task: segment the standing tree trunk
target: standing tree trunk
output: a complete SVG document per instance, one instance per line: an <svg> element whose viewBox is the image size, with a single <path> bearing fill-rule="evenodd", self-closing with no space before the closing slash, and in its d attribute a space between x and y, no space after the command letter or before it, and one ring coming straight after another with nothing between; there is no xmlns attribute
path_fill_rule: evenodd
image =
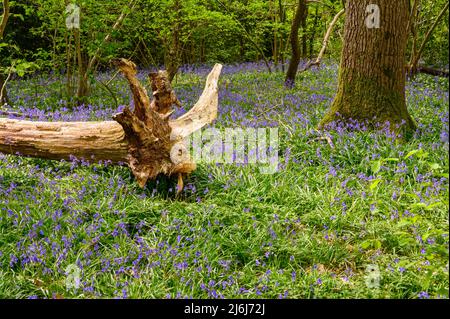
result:
<svg viewBox="0 0 450 319"><path fill-rule="evenodd" d="M76 55L78 66L78 77L77 100L77 104L81 104L85 102L86 98L89 94L89 86L87 74L87 70L85 70L85 64L83 60L83 56L81 51L81 47L80 30L78 29L74 29L75 47L76 51Z"/></svg>
<svg viewBox="0 0 450 319"><path fill-rule="evenodd" d="M243 62L244 61L245 53L244 40L242 36L239 36L239 57L241 62Z"/></svg>
<svg viewBox="0 0 450 319"><path fill-rule="evenodd" d="M308 32L307 27L308 5L307 7L306 2L305 0L304 6L300 24L301 28L301 34L302 42L301 49L302 47L301 54L301 58L306 58L307 56L307 45L308 40L307 36Z"/></svg>
<svg viewBox="0 0 450 319"><path fill-rule="evenodd" d="M0 40L2 40L7 23L8 20L10 15L9 10L9 1L7 0L3 0L3 13L0 20ZM0 74L0 102L2 105L6 103L6 104L9 103L8 95L7 94L6 85L7 79L4 78L3 74Z"/></svg>
<svg viewBox="0 0 450 319"><path fill-rule="evenodd" d="M4 74L0 74L0 107L5 104L9 104L9 100L6 88L6 81L3 75Z"/></svg>
<svg viewBox="0 0 450 319"><path fill-rule="evenodd" d="M298 38L299 32L299 28L303 21L306 14L306 0L299 0L297 8L291 25L290 40L292 54L291 58L286 75L285 82L285 87L293 87L295 83L295 78L297 73L298 65L300 61L301 55Z"/></svg>
<svg viewBox="0 0 450 319"><path fill-rule="evenodd" d="M314 50L314 45L317 29L319 15L318 12L318 8L316 5L314 16L314 23L313 21L312 31L309 40L309 53L308 57L311 59L313 58Z"/></svg>
<svg viewBox="0 0 450 319"><path fill-rule="evenodd" d="M347 0L346 5L346 14L343 51L341 58L337 93L329 110L318 127L322 127L331 122L337 120L355 120L366 121L373 126L379 123L389 122L391 130L404 133L408 136L413 132L416 126L407 110L405 98L405 54L407 43L408 1L404 0L395 1L387 0L381 0L375 1L380 9L380 23L379 28L370 28L366 23L366 9L374 0L354 1Z"/></svg>
<svg viewBox="0 0 450 319"><path fill-rule="evenodd" d="M165 59L165 67L168 73L168 77L171 82L177 73L179 68L181 64L181 55L182 53L180 39L181 35L182 25L181 15L182 5L179 0L175 0L172 9L175 14L175 20L173 21L173 25L172 38L170 42L170 46L167 51L168 53Z"/></svg>
<svg viewBox="0 0 450 319"><path fill-rule="evenodd" d="M277 37L278 29L278 25L277 17L278 17L277 13L276 4L274 5L272 1L269 1L269 9L270 13L271 21L273 24L273 35L272 54L273 60L275 67L276 68L278 64L278 41Z"/></svg>
<svg viewBox="0 0 450 319"><path fill-rule="evenodd" d="M279 38L280 42L279 43L279 54L281 62L281 67L283 74L285 71L285 64L283 47L284 43L283 42L283 36L280 36ZM284 24L286 15L285 12L285 8L284 8L281 0L278 0L279 14L279 20L281 24Z"/></svg>
<svg viewBox="0 0 450 319"><path fill-rule="evenodd" d="M421 69L418 65L419 61L419 60L431 35L440 21L444 16L445 13L449 7L449 3L447 2L437 17L434 22L428 30L424 37L424 38L420 47L417 52L416 41L416 33L413 34L414 38L413 45L413 53L408 67L410 72L412 75Z"/></svg>
<svg viewBox="0 0 450 319"><path fill-rule="evenodd" d="M79 65L79 75L78 82L77 97L78 103L83 102L89 93L89 84L88 82L90 73L95 70L101 52L102 46L110 41L114 32L118 30L122 24L123 21L128 14L133 11L137 3L137 0L130 0L130 1L127 7L128 9L123 10L121 14L116 21L109 32L105 37L102 42L97 48L97 49L91 57L86 59L86 67L82 59L81 48L80 30L75 30L78 63Z"/></svg>

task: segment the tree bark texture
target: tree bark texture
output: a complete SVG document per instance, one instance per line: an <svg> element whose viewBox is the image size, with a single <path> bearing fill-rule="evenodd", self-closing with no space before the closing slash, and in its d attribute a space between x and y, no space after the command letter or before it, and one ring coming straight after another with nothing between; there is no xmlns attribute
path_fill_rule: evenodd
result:
<svg viewBox="0 0 450 319"><path fill-rule="evenodd" d="M165 71L149 74L152 84L154 99L150 101L148 94L136 77L136 67L133 62L123 59L117 59L112 62L119 68L129 83L134 98L134 111L127 107L120 113L113 116L114 121L92 122L39 122L0 118L0 152L5 153L59 160L70 160L73 156L95 161L109 160L115 163L127 163L141 187L145 185L148 179L152 179L161 173L169 175L185 173L189 173L195 169L195 164L191 160L183 141L188 136L205 125L212 122L217 117L218 97L218 79L222 66L216 64L207 79L205 88L198 101L191 110L177 119L169 119L173 104L180 105L171 87Z"/></svg>
<svg viewBox="0 0 450 319"><path fill-rule="evenodd" d="M361 1L346 1L346 13L344 37L344 45L341 57L337 93L329 110L319 125L321 127L335 120L366 120L371 124L390 122L391 130L400 131L408 135L417 127L408 112L405 99L405 55L407 43L408 6L407 0L394 1L388 0L363 0ZM380 12L380 28L369 28L366 22L366 17L370 14L365 11L369 4L375 4L379 6Z"/></svg>
<svg viewBox="0 0 450 319"><path fill-rule="evenodd" d="M301 58L301 54L298 37L299 37L299 29L301 25L303 25L306 18L307 7L306 4L306 0L299 0L298 3L291 27L290 39L291 51L291 59L286 73L285 84L286 87L293 87L295 83L295 79L297 72L298 66Z"/></svg>

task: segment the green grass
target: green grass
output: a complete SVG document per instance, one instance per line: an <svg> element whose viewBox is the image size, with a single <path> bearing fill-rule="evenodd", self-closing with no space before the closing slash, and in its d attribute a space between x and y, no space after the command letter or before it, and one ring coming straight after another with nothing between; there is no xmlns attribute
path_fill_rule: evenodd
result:
<svg viewBox="0 0 450 319"><path fill-rule="evenodd" d="M190 176L180 197L174 195L175 180L162 176L142 190L137 185L126 167L75 164L3 155L0 160L0 298L54 297L59 298L175 298L180 297L215 298L417 298L425 292L432 298L448 298L448 198L448 140L442 140L442 134L448 133L448 80L421 77L407 86L410 112L420 125L420 131L412 141L400 143L381 132L329 131L334 147L318 137L314 129L332 99L336 83L336 66L329 66L320 70L303 74L292 91L282 89L283 75L279 72L270 75L263 72L234 73L222 76L220 108L225 110L218 118L216 127L243 126L250 123L263 127L269 120L279 124L281 169L273 175L260 174L258 166L216 165L200 163L197 170ZM193 102L202 86L204 76L180 75L175 89L186 104ZM66 267L74 262L82 266L81 285L78 289L66 289ZM368 265L378 265L381 276L379 289L367 287ZM13 83L9 94L34 88L32 80ZM92 104L108 103L109 97L96 92ZM52 86L39 88L43 95ZM117 86L121 88L126 86L119 78Z"/></svg>

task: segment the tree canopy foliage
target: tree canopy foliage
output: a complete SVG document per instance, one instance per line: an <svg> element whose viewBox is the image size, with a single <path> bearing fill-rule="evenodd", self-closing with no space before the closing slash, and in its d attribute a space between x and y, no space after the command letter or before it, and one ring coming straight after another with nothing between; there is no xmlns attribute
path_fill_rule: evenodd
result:
<svg viewBox="0 0 450 319"><path fill-rule="evenodd" d="M81 47L84 60L93 55L99 47L101 65L106 65L110 58L120 56L131 57L143 66L160 65L169 58L177 58L181 64L212 62L235 62L261 60L263 54L270 60L281 60L289 57L290 50L288 43L291 23L297 4L297 0L170 0L100 1L85 0L72 2L80 7L81 16L80 25ZM0 53L3 67L9 65L12 59L22 59L35 62L42 68L56 70L65 68L72 30L67 29L65 22L67 15L64 8L72 1L54 0L23 0L10 2L10 15ZM318 53L324 33L333 16L342 9L342 1L334 0L308 1L308 11L306 27L299 36L305 35L307 52L302 53L305 58ZM422 59L429 65L443 65L448 59L448 22L445 18L431 36ZM419 39L423 37L444 4L444 0L436 1L421 1L417 32ZM328 48L328 53L335 58L340 54L343 21L341 21L335 31ZM104 38L111 30L117 19L124 11L126 15L121 27L111 33L111 41L104 43Z"/></svg>

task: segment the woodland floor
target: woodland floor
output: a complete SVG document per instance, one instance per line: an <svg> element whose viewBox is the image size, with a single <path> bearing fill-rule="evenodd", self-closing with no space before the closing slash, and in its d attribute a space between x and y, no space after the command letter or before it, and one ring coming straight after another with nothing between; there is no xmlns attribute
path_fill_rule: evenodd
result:
<svg viewBox="0 0 450 319"><path fill-rule="evenodd" d="M449 115L448 80L421 75L406 85L409 111L420 126L416 136L407 143L398 143L387 133L339 127L328 133L334 148L313 129L333 99L337 81L337 65L332 63L300 75L294 90L283 89L283 72L266 73L262 64L224 66L219 89L219 114L215 127L257 127L280 126L280 171L271 175L262 175L256 165L203 164L187 179L180 198L174 198L175 180L162 177L140 190L127 168L108 165L49 161L0 154L0 298L336 298L448 298L449 278L448 250L449 170ZM15 111L43 120L63 120L70 121L108 119L131 100L128 85L119 75L109 85L115 98L98 81L94 83L91 104L72 109L66 107L64 76L47 75L13 81L8 84L8 93ZM209 67L184 68L173 87L186 109L200 96ZM82 269L79 289L67 290L65 268L75 263ZM378 266L381 277L378 289L369 287L366 283L371 265ZM105 83L112 77L113 72L106 72L97 78ZM138 74L144 80L147 71Z"/></svg>

